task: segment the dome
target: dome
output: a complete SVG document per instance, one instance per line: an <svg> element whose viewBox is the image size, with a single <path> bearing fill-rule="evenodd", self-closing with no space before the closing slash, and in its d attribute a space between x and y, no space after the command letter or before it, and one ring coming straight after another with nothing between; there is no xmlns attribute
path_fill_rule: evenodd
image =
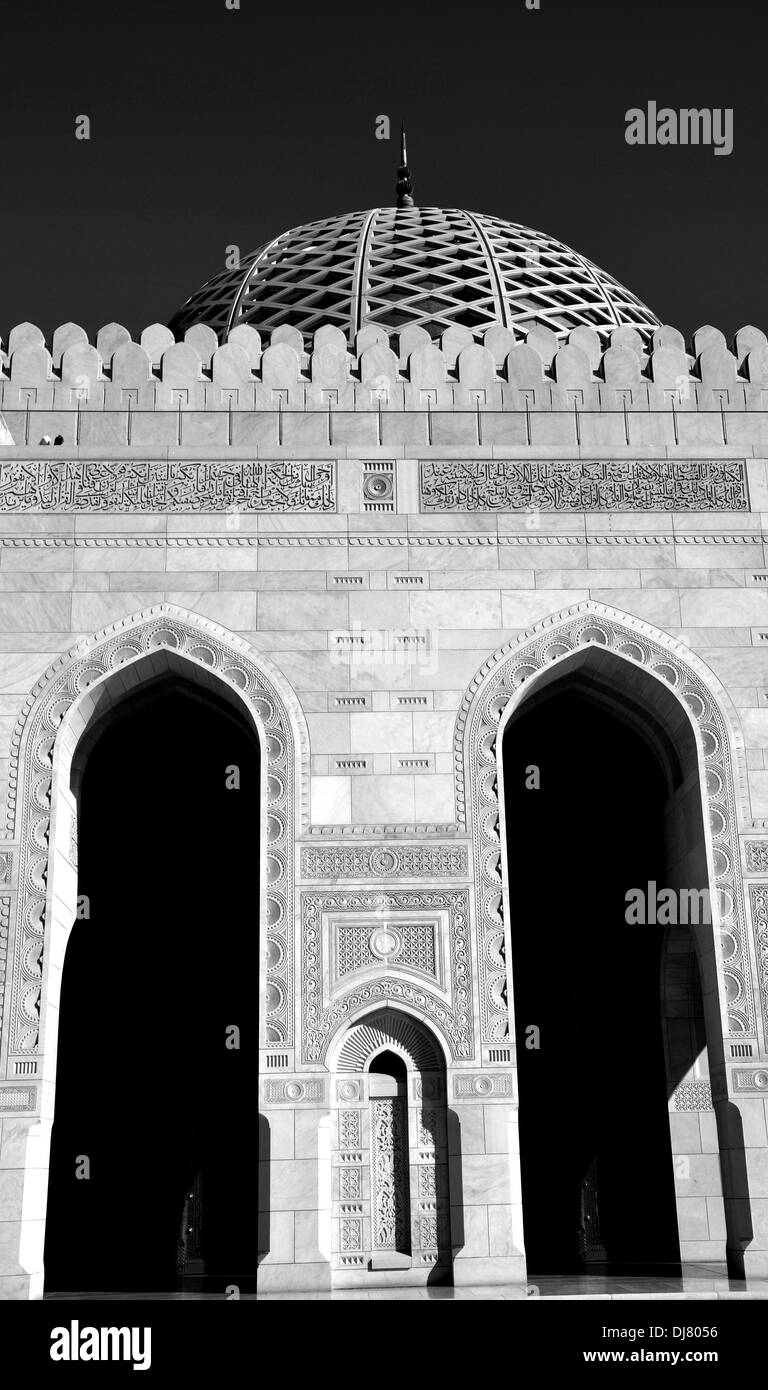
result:
<svg viewBox="0 0 768 1390"><path fill-rule="evenodd" d="M543 324L562 337L578 325L609 331L620 325L649 330L660 321L635 295L580 254L546 234L498 218L457 209L398 206L349 213L293 228L240 259L240 267L219 273L185 303L169 323L178 336L195 323L208 323L222 339L238 324L250 324L263 334L287 323L309 336L324 323L339 326L352 344L356 333L365 324L379 325L389 333L410 325L420 325L436 340L450 327L461 324L480 338L485 329L497 323L524 331Z"/></svg>

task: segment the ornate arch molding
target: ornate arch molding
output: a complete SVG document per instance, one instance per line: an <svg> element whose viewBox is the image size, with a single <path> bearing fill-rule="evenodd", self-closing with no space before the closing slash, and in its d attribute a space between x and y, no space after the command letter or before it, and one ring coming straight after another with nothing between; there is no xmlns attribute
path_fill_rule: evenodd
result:
<svg viewBox="0 0 768 1390"><path fill-rule="evenodd" d="M375 1054L384 1049L390 1049L403 1057L409 1070L420 1072L437 1072L443 1069L444 1063L436 1043L415 1019L394 1010L378 1010L350 1026L343 1038L335 1063L336 1072L363 1072Z"/></svg>
<svg viewBox="0 0 768 1390"><path fill-rule="evenodd" d="M63 731L69 732L71 751L97 703L100 688L129 668L172 653L209 687L219 682L230 689L252 719L260 737L265 794L261 817L266 839L267 1045L286 1046L293 1042L292 979L294 944L294 843L298 827L308 824L308 734L300 705L280 674L232 633L175 605L163 604L145 610L82 640L49 667L25 702L12 738L6 835L18 841L19 866L8 1047L11 1056L33 1058L38 1051L43 987L43 956L49 945L52 901L49 855L55 753ZM35 1074L34 1062L16 1065L17 1074Z"/></svg>
<svg viewBox="0 0 768 1390"><path fill-rule="evenodd" d="M755 1036L756 1013L738 840L738 824L747 814L742 738L726 692L704 664L682 645L646 623L590 600L546 620L497 651L480 669L468 689L457 718L454 747L458 822L466 825L469 805L474 861L482 1042L493 1043L508 1035L507 967L497 755L497 735L514 709L526 699L527 687L542 671L568 659L572 653L594 643L666 684L680 701L696 733L705 815L705 833L718 913L722 973L730 1033ZM762 978L763 1010L768 1020L768 956Z"/></svg>

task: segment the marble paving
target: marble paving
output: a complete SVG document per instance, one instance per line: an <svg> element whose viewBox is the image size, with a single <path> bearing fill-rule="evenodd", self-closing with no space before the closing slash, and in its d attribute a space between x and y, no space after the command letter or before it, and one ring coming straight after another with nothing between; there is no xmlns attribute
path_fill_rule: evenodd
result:
<svg viewBox="0 0 768 1390"><path fill-rule="evenodd" d="M449 1287L437 1285L420 1287L321 1290L242 1295L242 1301L284 1300L298 1301L362 1300L375 1301L443 1300L525 1301L531 1299L562 1300L655 1300L668 1301L757 1300L768 1299L768 1280L757 1279L739 1280L732 1278L718 1265L690 1266L683 1276L612 1276L602 1273L567 1276L546 1276L525 1284ZM219 1294L188 1291L154 1293L111 1293L85 1292L45 1295L45 1301L222 1301Z"/></svg>

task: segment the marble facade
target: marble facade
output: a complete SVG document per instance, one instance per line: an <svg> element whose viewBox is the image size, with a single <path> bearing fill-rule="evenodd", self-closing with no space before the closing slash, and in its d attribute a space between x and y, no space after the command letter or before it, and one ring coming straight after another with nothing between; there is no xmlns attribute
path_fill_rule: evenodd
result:
<svg viewBox="0 0 768 1390"><path fill-rule="evenodd" d="M73 324L56 331L50 352L38 330L23 324L11 334L0 380L0 772L5 842L0 851L0 1298L42 1296L47 1163L56 1079L56 1038L61 968L77 901L76 794L70 787L71 759L92 720L167 671L221 691L254 722L264 759L260 1126L264 1146L259 1278L263 1292L425 1283L510 1284L526 1280L509 937L513 929L498 773L502 729L533 691L582 663L597 664L622 700L653 705L673 737L692 736L692 791L706 809L703 857L718 906L715 926L698 938L710 1062L696 1062L669 1098L679 1229L683 1261L726 1260L768 1277L768 555L768 343L756 329L741 329L732 352L715 329L699 330L691 355L671 328L554 342L538 330L527 344L499 325L485 345L454 336L444 347L366 331L351 354L333 326L319 330L311 353L286 329L264 345L253 328L221 346L208 328L173 344L156 325L137 344L113 324L91 346ZM407 1205L388 1210L389 1174L376 1173L385 1131ZM370 1069L384 1051L400 1059L403 1071L386 1077Z"/></svg>

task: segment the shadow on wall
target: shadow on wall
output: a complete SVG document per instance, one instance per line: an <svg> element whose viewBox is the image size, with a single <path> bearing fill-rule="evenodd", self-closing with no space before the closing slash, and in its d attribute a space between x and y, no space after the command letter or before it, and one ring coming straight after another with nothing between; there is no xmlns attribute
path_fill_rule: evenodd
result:
<svg viewBox="0 0 768 1390"><path fill-rule="evenodd" d="M271 1135L270 1126L266 1116L258 1114L258 1178L257 1182L258 1196L258 1264L262 1262L270 1252L270 1223L271 1201L270 1176L271 1150Z"/></svg>
<svg viewBox="0 0 768 1390"><path fill-rule="evenodd" d="M438 1186L438 1266L431 1272L427 1282L434 1283L444 1282L439 1273L440 1266L447 1264L452 1268L452 1263L465 1244L464 1215L464 1199L461 1166L462 1143L460 1118L456 1112L446 1105L447 1139L447 1193L440 1197L440 1191Z"/></svg>
<svg viewBox="0 0 768 1390"><path fill-rule="evenodd" d="M720 1109L718 1124L720 1143L720 1160L723 1188L726 1198L726 1207L732 1206L732 1211L726 1214L730 1243L726 1251L729 1277L740 1281L745 1278L745 1263L744 1254L754 1237L754 1231L751 1215L751 1205L744 1142L742 1115L737 1106L731 1102L725 1102Z"/></svg>

